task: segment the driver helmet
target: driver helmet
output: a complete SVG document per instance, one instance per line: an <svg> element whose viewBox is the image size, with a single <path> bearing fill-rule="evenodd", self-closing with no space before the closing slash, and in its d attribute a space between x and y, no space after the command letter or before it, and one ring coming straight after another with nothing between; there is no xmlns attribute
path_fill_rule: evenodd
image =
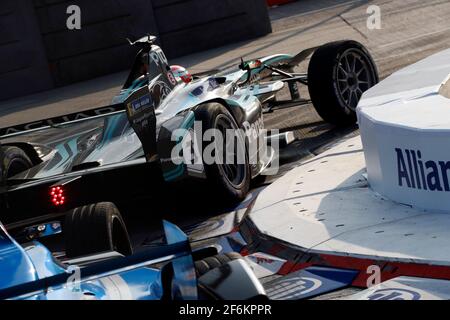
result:
<svg viewBox="0 0 450 320"><path fill-rule="evenodd" d="M193 79L192 75L190 74L188 70L181 66L175 65L174 65L170 67L173 74L177 80L178 81L182 80L181 81L187 84L191 82Z"/></svg>

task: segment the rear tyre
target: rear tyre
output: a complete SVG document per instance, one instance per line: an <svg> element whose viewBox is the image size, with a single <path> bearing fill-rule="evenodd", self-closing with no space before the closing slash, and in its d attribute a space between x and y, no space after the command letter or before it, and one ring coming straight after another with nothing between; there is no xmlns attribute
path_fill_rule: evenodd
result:
<svg viewBox="0 0 450 320"><path fill-rule="evenodd" d="M251 175L248 157L244 138L240 134L235 144L234 153L244 156L243 163L238 162L236 157L234 163L227 163L225 154L222 161L217 161L217 151L212 154L216 159L211 165L211 159L205 159L205 148L207 148L210 142L203 143L203 161L208 182L208 187L219 200L223 204L233 204L244 200L248 193L250 187ZM222 137L226 137L226 130L233 130L237 131L239 127L230 112L222 105L218 103L207 103L209 104L200 105L195 112L196 121L201 121L203 133L214 128L216 133L221 133ZM220 150L227 150L226 141L220 145L214 134L213 141L215 144L215 151Z"/></svg>
<svg viewBox="0 0 450 320"><path fill-rule="evenodd" d="M198 261L195 262L195 267L198 278L205 274L214 269L222 266L234 260L241 259L242 257L239 253L235 253L234 252L230 253L222 254L206 258L202 260Z"/></svg>
<svg viewBox="0 0 450 320"><path fill-rule="evenodd" d="M308 71L308 84L310 96L313 104L319 115L326 121L332 124L342 126L354 124L357 120L356 113L357 106L364 92L379 82L378 71L371 55L363 45L355 41L340 41L331 43L325 45L316 50L311 59Z"/></svg>
<svg viewBox="0 0 450 320"><path fill-rule="evenodd" d="M111 203L99 203L74 209L66 215L64 226L65 241L66 247L66 255L70 258L85 256L98 253L115 251L124 255L131 255L133 251L130 239L124 222L117 207Z"/></svg>
<svg viewBox="0 0 450 320"><path fill-rule="evenodd" d="M33 167L33 164L31 160L23 150L17 147L10 146L2 147L3 157L2 162L3 160L3 170L4 170L3 174L5 179L10 178Z"/></svg>

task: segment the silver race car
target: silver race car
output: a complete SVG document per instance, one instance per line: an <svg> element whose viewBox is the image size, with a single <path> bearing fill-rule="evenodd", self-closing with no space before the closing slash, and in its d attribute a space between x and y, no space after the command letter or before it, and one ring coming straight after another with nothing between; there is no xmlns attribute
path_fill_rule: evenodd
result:
<svg viewBox="0 0 450 320"><path fill-rule="evenodd" d="M263 113L280 108L312 103L324 120L337 125L348 125L356 122L355 109L363 93L378 82L378 73L372 58L362 45L354 41L340 41L305 50L296 55L278 54L251 61L242 61L237 67L191 75L182 67L170 66L161 48L155 44L156 37L148 36L130 43L140 49L125 85L109 106L0 129L2 143L5 186L1 192L6 196L5 207L1 208L2 218L6 225L52 213L61 215L72 209L103 201L120 202L148 196L160 185L191 178L203 180L217 198L226 203L234 203L244 199L250 187L250 181L270 167L276 150L270 135L264 129ZM296 73L295 68L312 55L307 73ZM299 84L308 86L311 100L303 99L300 95ZM226 137L228 132L234 133L231 139L219 139L219 133ZM289 99L282 99L283 91L288 93ZM214 161L207 161L205 154L211 155Z"/></svg>

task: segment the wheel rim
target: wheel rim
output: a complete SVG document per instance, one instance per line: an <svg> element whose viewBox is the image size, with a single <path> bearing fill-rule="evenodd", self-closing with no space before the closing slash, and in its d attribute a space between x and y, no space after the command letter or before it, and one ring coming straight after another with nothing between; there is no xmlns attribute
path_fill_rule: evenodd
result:
<svg viewBox="0 0 450 320"><path fill-rule="evenodd" d="M216 150L219 152L216 154L216 162L220 171L230 184L237 188L244 183L246 176L246 171L245 164L239 164L238 154L245 154L245 149L242 148L242 141L239 136L235 137L235 141L228 141L227 136L227 130L238 130L234 122L228 117L224 115L220 115L216 118L215 127L222 136L223 137L221 145L217 145L217 138L216 141ZM227 152L230 149L233 142L234 142L233 159L232 163L228 163L227 158ZM221 158L217 157L221 153L223 161L217 161Z"/></svg>
<svg viewBox="0 0 450 320"><path fill-rule="evenodd" d="M357 106L364 92L370 88L375 84L372 67L370 62L364 54L358 50L350 49L342 55L337 66L337 74L338 90L340 98L342 99L347 107L353 111L356 111Z"/></svg>

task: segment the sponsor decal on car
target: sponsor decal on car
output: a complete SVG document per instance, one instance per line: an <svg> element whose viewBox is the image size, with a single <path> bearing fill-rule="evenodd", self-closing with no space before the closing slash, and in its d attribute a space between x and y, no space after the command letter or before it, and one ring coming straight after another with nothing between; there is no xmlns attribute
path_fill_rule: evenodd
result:
<svg viewBox="0 0 450 320"><path fill-rule="evenodd" d="M141 109L145 107L148 107L152 105L152 100L149 94L144 96L131 102L131 107L134 112L138 112Z"/></svg>
<svg viewBox="0 0 450 320"><path fill-rule="evenodd" d="M204 89L203 85L201 86L200 86L193 90L190 94L191 96L199 98L197 97L199 97L203 95L204 93Z"/></svg>
<svg viewBox="0 0 450 320"><path fill-rule="evenodd" d="M209 85L207 91L209 92L217 89L221 86L220 85L216 79L214 78L210 78L208 81Z"/></svg>
<svg viewBox="0 0 450 320"><path fill-rule="evenodd" d="M167 77L170 82L173 86L176 86L177 85L177 81L173 73L171 72L173 71L170 71L167 73Z"/></svg>
<svg viewBox="0 0 450 320"><path fill-rule="evenodd" d="M247 121L243 123L243 127L246 133L246 135L250 138L252 136L253 140L257 139L261 136L261 132L265 129L264 124L263 117L259 117L255 122L251 124Z"/></svg>

